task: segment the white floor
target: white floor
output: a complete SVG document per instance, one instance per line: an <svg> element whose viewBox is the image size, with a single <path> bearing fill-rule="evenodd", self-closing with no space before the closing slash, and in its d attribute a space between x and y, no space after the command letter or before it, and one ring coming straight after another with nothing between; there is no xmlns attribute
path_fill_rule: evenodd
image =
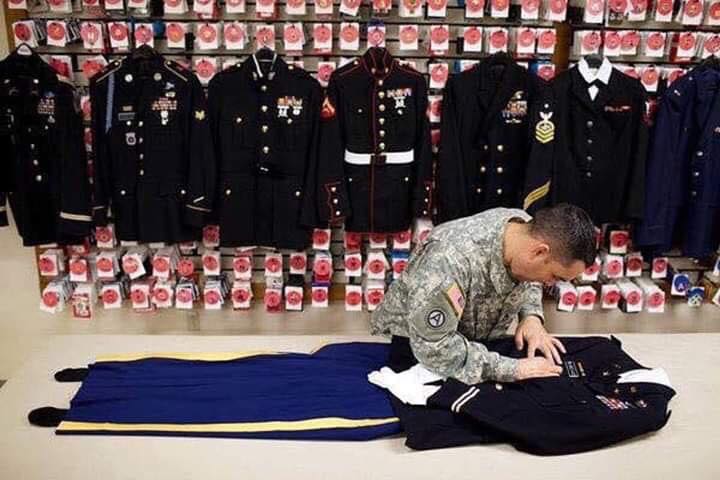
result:
<svg viewBox="0 0 720 480"><path fill-rule="evenodd" d="M474 446L437 451L413 452L407 449L401 437L365 442L316 442L146 437L55 436L52 430L30 426L25 419L29 411L42 405L67 406L78 385L53 382L52 372L64 367L85 364L97 355L109 352L148 351L223 351L269 349L275 350L308 351L328 341L369 340L361 336L267 336L221 337L96 335L58 336L17 371L0 392L0 479L58 480L173 479L338 479L495 479L649 479L686 478L696 480L716 480L720 474L720 464L716 459L720 427L720 377L713 368L720 363L720 334L671 335L621 334L625 349L648 365L665 367L678 393L671 405L673 413L667 426L661 431L624 444L589 453L560 457L536 457L518 452L506 445Z"/></svg>

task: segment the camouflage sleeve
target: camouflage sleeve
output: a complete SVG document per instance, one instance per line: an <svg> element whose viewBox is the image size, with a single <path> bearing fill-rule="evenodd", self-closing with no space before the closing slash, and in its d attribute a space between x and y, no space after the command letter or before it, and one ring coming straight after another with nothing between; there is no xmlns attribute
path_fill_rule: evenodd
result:
<svg viewBox="0 0 720 480"><path fill-rule="evenodd" d="M519 319L521 320L527 316L534 315L540 318L544 325L545 321L543 312L542 299L542 289L541 284L533 282L534 283L527 283L522 295L522 299L519 314Z"/></svg>
<svg viewBox="0 0 720 480"><path fill-rule="evenodd" d="M486 380L514 381L517 360L488 351L484 345L469 340L458 331L458 325L465 303L465 294L470 282L469 262L454 246L430 241L412 265L408 266L408 304L408 328L411 347L416 358L430 370L442 376L455 378L468 384L479 383Z"/></svg>

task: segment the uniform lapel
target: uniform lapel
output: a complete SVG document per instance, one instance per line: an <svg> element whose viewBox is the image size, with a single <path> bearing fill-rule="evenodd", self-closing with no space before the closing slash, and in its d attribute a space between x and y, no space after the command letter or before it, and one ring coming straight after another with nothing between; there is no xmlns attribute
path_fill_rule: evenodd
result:
<svg viewBox="0 0 720 480"><path fill-rule="evenodd" d="M578 67L574 67L571 71L571 93L588 109L594 110L594 106L588 92L588 83L584 79L580 73Z"/></svg>
<svg viewBox="0 0 720 480"><path fill-rule="evenodd" d="M509 57L496 60L487 66L486 74L483 80L487 79L487 85L491 86L491 66L501 64L505 66L499 82L494 90L489 92L491 100L483 122L483 131L488 131L496 116L507 104L511 97L520 87L520 77L515 70L516 65Z"/></svg>

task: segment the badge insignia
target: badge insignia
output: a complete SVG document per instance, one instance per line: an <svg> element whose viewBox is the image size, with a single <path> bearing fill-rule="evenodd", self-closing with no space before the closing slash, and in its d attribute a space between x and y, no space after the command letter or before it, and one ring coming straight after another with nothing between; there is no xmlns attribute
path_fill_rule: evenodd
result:
<svg viewBox="0 0 720 480"><path fill-rule="evenodd" d="M201 121L205 119L205 111L203 110L199 110L195 111L195 119L199 121Z"/></svg>
<svg viewBox="0 0 720 480"><path fill-rule="evenodd" d="M126 138L126 144L129 146L134 146L136 143L136 139L135 132L128 132L125 134Z"/></svg>
<svg viewBox="0 0 720 480"><path fill-rule="evenodd" d="M432 328L436 329L441 327L445 324L446 318L445 312L439 309L432 309L428 314L426 318L428 325Z"/></svg>
<svg viewBox="0 0 720 480"><path fill-rule="evenodd" d="M535 136L538 141L543 144L549 143L554 139L555 127L554 123L550 120L553 114L552 112L546 113L540 113L541 120L536 124L535 131Z"/></svg>
<svg viewBox="0 0 720 480"><path fill-rule="evenodd" d="M335 108L330 101L329 97L326 96L323 102L321 110L321 118L324 120L328 120L334 118L336 113Z"/></svg>

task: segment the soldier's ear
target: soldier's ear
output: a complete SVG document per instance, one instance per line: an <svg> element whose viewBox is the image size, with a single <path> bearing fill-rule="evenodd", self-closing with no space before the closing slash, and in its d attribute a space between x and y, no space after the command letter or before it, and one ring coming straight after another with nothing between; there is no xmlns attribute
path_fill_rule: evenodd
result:
<svg viewBox="0 0 720 480"><path fill-rule="evenodd" d="M532 257L535 258L546 259L550 257L550 248L549 244L541 241L537 241L533 247L532 252Z"/></svg>

